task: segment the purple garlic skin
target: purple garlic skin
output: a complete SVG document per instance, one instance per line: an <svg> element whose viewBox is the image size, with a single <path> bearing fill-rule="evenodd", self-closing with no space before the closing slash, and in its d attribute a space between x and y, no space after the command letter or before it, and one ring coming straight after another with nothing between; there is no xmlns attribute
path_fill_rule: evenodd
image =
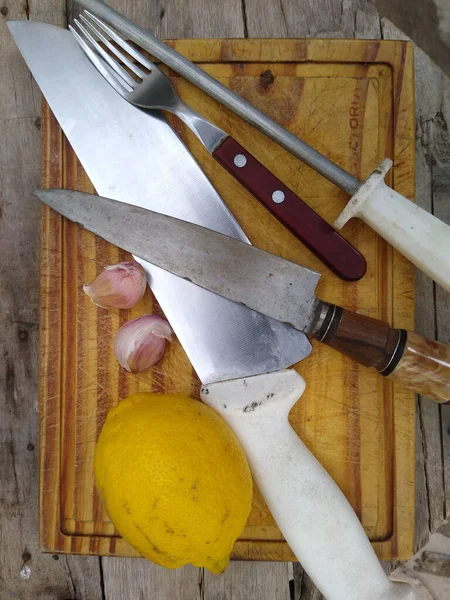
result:
<svg viewBox="0 0 450 600"><path fill-rule="evenodd" d="M134 261L127 261L105 267L102 273L93 281L84 285L83 290L97 306L104 308L129 309L134 307L142 298L145 292L147 283L144 269L140 264Z"/></svg>
<svg viewBox="0 0 450 600"><path fill-rule="evenodd" d="M115 354L120 365L129 372L134 373L139 373L152 367L159 362L164 353L167 341L171 342L173 332L168 322L160 316L154 315L145 315L128 322L120 328L115 337L114 342L114 348Z"/></svg>

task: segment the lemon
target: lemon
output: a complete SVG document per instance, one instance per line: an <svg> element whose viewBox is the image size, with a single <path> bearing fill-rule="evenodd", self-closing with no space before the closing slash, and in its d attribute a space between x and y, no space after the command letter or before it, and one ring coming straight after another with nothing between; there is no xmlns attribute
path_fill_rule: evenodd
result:
<svg viewBox="0 0 450 600"><path fill-rule="evenodd" d="M100 435L95 452L95 474L97 486L110 518L121 535L146 558L164 567L175 568L188 564L206 568L214 573L221 573L226 568L234 542L242 531L250 513L252 493L252 479L246 458L234 434L220 416L207 406L190 398L165 394L137 393L120 402L110 410Z"/></svg>

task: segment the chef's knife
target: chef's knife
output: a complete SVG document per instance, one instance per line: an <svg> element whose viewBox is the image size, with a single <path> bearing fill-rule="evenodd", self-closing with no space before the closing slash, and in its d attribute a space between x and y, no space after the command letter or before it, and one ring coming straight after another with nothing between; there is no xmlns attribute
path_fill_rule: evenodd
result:
<svg viewBox="0 0 450 600"><path fill-rule="evenodd" d="M384 573L356 516L345 497L289 426L288 411L305 387L302 378L293 370L270 372L293 363L307 353L296 348L307 338L292 329L205 291L172 275L144 263L154 291L202 381L220 383L204 388L202 396L234 429L246 450L256 481L292 549L326 597L332 600L390 599L402 597L418 598L417 592L391 584ZM141 113L117 96L84 57L69 32L43 24L25 21L8 24L31 70L98 192L122 200L165 211L246 239L201 171L164 121ZM255 399L268 389L266 402L256 400L257 410L246 394ZM132 140L129 134L131 125L136 133ZM149 181L150 168L156 176ZM266 371L271 374L251 376Z"/></svg>
<svg viewBox="0 0 450 600"><path fill-rule="evenodd" d="M159 267L195 284L291 326L330 346L367 367L374 367L383 375L399 379L405 386L440 402L450 401L450 347L406 330L392 328L386 323L319 300L314 293L320 277L319 273L214 231L174 218L105 198L69 190L35 191L36 196L52 208L108 241Z"/></svg>
<svg viewBox="0 0 450 600"><path fill-rule="evenodd" d="M147 114L129 104L116 93L89 62L70 32L61 28L31 21L8 21L7 25L52 110L98 193L125 202L129 202L206 226L248 242L243 231L192 156L164 119L155 112ZM147 263L143 263L152 289L202 382L211 382L229 378L274 371L294 364L309 354L311 348L307 338L275 321L217 297Z"/></svg>

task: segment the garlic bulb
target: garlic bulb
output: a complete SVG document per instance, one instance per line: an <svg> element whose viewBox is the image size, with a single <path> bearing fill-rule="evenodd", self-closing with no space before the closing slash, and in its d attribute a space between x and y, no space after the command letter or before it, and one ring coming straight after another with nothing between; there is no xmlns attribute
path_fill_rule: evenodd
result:
<svg viewBox="0 0 450 600"><path fill-rule="evenodd" d="M134 261L128 261L105 267L104 271L93 281L83 286L84 291L96 305L105 308L130 309L135 306L143 297L146 289L146 276L143 267L138 263Z"/></svg>
<svg viewBox="0 0 450 600"><path fill-rule="evenodd" d="M172 341L172 330L168 322L160 316L154 315L145 315L128 322L120 328L115 337L114 344L114 348L117 359L121 366L131 373L139 373L155 365L162 357L164 353L166 344L166 340Z"/></svg>

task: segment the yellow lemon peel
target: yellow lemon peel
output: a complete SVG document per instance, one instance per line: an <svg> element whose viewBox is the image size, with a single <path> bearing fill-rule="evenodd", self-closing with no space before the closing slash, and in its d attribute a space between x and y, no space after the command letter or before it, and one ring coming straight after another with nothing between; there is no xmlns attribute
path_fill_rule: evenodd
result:
<svg viewBox="0 0 450 600"><path fill-rule="evenodd" d="M147 559L167 568L176 568L186 564L203 567L214 573L222 573L228 564L233 545L245 526L251 509L252 479L244 453L235 435L224 421L212 409L193 399L180 396L137 392L121 402L110 410L96 446L94 466L97 486L109 516L120 534Z"/></svg>

